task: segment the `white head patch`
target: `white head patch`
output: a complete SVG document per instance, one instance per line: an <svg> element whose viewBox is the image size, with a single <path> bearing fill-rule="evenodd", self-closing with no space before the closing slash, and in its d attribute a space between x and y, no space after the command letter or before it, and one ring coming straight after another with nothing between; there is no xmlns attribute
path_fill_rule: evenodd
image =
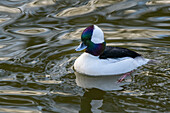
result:
<svg viewBox="0 0 170 113"><path fill-rule="evenodd" d="M104 41L104 33L103 32L98 26L94 25L94 28L92 36L91 41L96 44L103 43Z"/></svg>

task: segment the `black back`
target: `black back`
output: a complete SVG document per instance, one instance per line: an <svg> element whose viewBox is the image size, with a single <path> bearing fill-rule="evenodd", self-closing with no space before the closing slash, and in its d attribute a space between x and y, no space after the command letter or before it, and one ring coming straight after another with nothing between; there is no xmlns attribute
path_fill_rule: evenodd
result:
<svg viewBox="0 0 170 113"><path fill-rule="evenodd" d="M100 59L115 58L130 57L134 58L138 56L142 56L141 55L131 50L125 48L117 47L106 46L105 50L104 51L99 57Z"/></svg>

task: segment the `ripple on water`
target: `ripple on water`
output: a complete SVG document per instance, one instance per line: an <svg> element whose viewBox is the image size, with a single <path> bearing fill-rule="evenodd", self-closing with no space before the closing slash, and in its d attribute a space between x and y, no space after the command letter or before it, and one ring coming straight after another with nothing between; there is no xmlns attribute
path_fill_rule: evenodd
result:
<svg viewBox="0 0 170 113"><path fill-rule="evenodd" d="M10 57L0 57L0 61L6 61L10 59Z"/></svg>
<svg viewBox="0 0 170 113"><path fill-rule="evenodd" d="M81 35L82 31L83 33L84 28L80 28L80 29L75 30L72 32L67 32L63 34L63 35L58 38L60 39L66 39L71 40L80 39Z"/></svg>
<svg viewBox="0 0 170 113"><path fill-rule="evenodd" d="M0 49L5 47L5 45L0 45Z"/></svg>
<svg viewBox="0 0 170 113"><path fill-rule="evenodd" d="M68 8L56 14L55 17L70 17L78 15L76 16L78 16L89 13L95 12L98 7L102 7L115 3L116 1L109 0L95 1L92 0L91 2L91 0L89 1L86 3L85 3L82 5L75 7Z"/></svg>
<svg viewBox="0 0 170 113"><path fill-rule="evenodd" d="M11 7L15 7L23 5L26 3L30 2L32 0L1 0L0 3L1 4L5 6L7 6L11 8Z"/></svg>
<svg viewBox="0 0 170 113"><path fill-rule="evenodd" d="M55 4L55 0L38 0L40 1L37 0L36 1L30 2L28 5L28 6L33 7L39 6L43 6Z"/></svg>
<svg viewBox="0 0 170 113"><path fill-rule="evenodd" d="M15 28L17 29L12 30L14 29L8 29L7 31L14 33L26 35L42 35L49 32L50 30L46 28L24 28L20 29L22 28L19 29Z"/></svg>
<svg viewBox="0 0 170 113"><path fill-rule="evenodd" d="M151 1L146 4L149 4L154 5L165 4L169 4L170 2L170 0L153 0L155 1Z"/></svg>
<svg viewBox="0 0 170 113"><path fill-rule="evenodd" d="M62 17L73 16L83 14L85 14L93 11L95 8L93 5L94 5L94 1L89 1L87 4L82 6L69 8L64 10L64 11L60 12L54 16L58 17Z"/></svg>
<svg viewBox="0 0 170 113"><path fill-rule="evenodd" d="M3 107L1 108L0 109L1 113L3 112L4 113L42 113L40 111L35 109L36 110L32 110L29 108L22 107L17 109L13 108L7 108Z"/></svg>
<svg viewBox="0 0 170 113"><path fill-rule="evenodd" d="M0 35L0 61L6 61L10 59L12 57L10 57L6 55L5 54L7 48L9 48L8 42L14 39L13 37L4 35Z"/></svg>
<svg viewBox="0 0 170 113"><path fill-rule="evenodd" d="M12 18L0 18L0 24L5 22L11 19Z"/></svg>
<svg viewBox="0 0 170 113"><path fill-rule="evenodd" d="M156 17L152 17L148 18L148 20L156 22L159 22L170 21L170 16L161 16L163 17L158 16Z"/></svg>
<svg viewBox="0 0 170 113"><path fill-rule="evenodd" d="M8 41L13 39L13 37L4 35L0 35L0 42ZM2 45L1 44L1 46L2 46Z"/></svg>
<svg viewBox="0 0 170 113"><path fill-rule="evenodd" d="M0 11L4 12L13 13L21 13L21 11L17 8L8 7L4 6L0 6Z"/></svg>
<svg viewBox="0 0 170 113"><path fill-rule="evenodd" d="M40 96L45 95L47 94L47 92L41 91L32 91L26 90L22 91L12 90L0 90L1 94L0 95L23 95L21 96L28 95L26 96L31 95L37 95L39 96L42 95Z"/></svg>

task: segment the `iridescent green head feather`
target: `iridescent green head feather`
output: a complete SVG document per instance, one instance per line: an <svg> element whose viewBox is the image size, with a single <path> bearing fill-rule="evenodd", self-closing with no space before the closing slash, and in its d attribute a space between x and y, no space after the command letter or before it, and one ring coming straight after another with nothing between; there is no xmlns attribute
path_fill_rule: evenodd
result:
<svg viewBox="0 0 170 113"><path fill-rule="evenodd" d="M86 49L86 52L91 54L95 56L97 56L103 53L103 52L105 48L106 44L104 40L104 36L103 32L98 26L94 25L87 27L83 32L81 36L81 40L82 42L80 46L76 49L77 51L81 50Z"/></svg>

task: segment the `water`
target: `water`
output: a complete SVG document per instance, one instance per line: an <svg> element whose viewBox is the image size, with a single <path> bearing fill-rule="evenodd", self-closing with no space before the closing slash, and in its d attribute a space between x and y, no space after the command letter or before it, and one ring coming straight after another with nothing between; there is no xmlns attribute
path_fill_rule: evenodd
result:
<svg viewBox="0 0 170 113"><path fill-rule="evenodd" d="M0 3L0 113L50 113L54 112L65 113L75 113L80 112L87 113L92 112L96 113L115 112L170 112L169 80L170 70L170 0L124 0L66 0L1 0ZM155 59L160 62L156 64L149 64L141 67L135 71L133 81L128 85L123 86L123 90L108 91L104 91L96 89L86 90L76 85L75 80L76 78L72 67L75 60L82 52L76 52L74 50L79 43L82 30L92 24L96 24L104 31L107 44L113 46L126 47L135 51L150 59Z"/></svg>

